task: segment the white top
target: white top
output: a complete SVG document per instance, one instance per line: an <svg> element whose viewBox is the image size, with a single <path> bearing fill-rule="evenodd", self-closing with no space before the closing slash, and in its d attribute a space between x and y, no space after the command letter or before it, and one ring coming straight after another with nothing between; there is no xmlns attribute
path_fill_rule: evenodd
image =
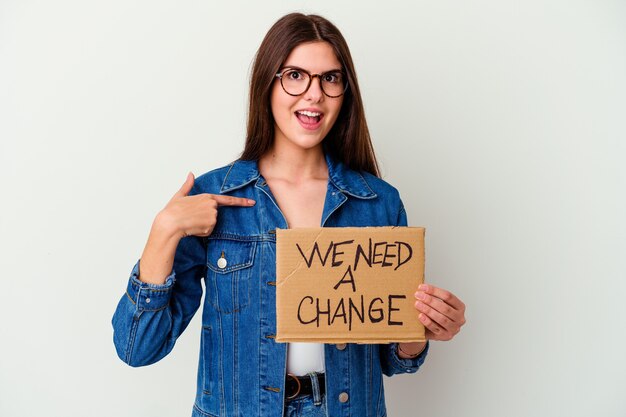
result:
<svg viewBox="0 0 626 417"><path fill-rule="evenodd" d="M293 342L288 344L287 355L287 373L299 376L305 375L310 372L324 372L325 368L324 351L324 343L300 342Z"/></svg>

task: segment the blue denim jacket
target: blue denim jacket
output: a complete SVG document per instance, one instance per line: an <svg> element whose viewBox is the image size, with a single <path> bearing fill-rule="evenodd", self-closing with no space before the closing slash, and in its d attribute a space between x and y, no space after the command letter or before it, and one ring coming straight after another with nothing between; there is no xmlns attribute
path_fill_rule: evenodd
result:
<svg viewBox="0 0 626 417"><path fill-rule="evenodd" d="M139 282L139 261L133 269L128 284L113 317L114 341L119 357L131 366L144 366L156 362L168 354L200 305L203 292L201 281L204 277L207 292L202 311L202 331L196 397L192 417L217 416L221 417L244 416L280 417L283 409L287 343L275 343L276 320L275 301L275 229L289 227L255 162L238 160L228 166L211 171L197 178L190 194L205 193L231 195L256 200L255 207L220 207L215 228L210 236L203 238L193 236L182 239L177 248L172 273L161 286ZM395 344L325 344L326 396L328 415L335 417L381 417L386 415L382 374L415 373L425 359L427 349L415 359L402 359L397 356ZM367 173L357 173L326 155L329 177L321 225L325 227L407 225L406 214L397 190L382 180ZM224 252L227 262L225 269L218 267L217 262ZM339 401L340 393L347 393L348 401Z"/></svg>

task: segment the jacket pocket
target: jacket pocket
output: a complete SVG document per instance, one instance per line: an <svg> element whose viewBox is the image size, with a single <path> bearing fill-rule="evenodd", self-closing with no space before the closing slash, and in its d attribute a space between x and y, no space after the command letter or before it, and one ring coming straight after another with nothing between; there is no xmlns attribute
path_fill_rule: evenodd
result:
<svg viewBox="0 0 626 417"><path fill-rule="evenodd" d="M208 237L207 254L207 290L210 303L217 311L224 313L236 313L245 308L249 303L249 286L250 276L252 272L256 247L256 241L240 240L234 237L225 238L219 237Z"/></svg>

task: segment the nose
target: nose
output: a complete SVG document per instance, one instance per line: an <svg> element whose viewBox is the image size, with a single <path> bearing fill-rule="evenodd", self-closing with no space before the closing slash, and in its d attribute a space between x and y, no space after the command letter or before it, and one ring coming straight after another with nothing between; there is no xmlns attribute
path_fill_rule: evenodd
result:
<svg viewBox="0 0 626 417"><path fill-rule="evenodd" d="M321 101L323 98L324 94L321 87L321 79L320 75L316 74L311 76L311 83L309 87L304 96L305 100L310 101L315 103Z"/></svg>

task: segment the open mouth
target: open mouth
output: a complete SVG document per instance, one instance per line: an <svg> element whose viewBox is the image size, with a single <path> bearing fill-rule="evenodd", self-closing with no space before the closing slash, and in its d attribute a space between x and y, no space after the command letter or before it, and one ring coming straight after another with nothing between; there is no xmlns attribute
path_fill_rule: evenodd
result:
<svg viewBox="0 0 626 417"><path fill-rule="evenodd" d="M304 110L300 110L295 112L297 118L304 127L311 128L316 128L319 124L323 117L323 113L311 111Z"/></svg>

